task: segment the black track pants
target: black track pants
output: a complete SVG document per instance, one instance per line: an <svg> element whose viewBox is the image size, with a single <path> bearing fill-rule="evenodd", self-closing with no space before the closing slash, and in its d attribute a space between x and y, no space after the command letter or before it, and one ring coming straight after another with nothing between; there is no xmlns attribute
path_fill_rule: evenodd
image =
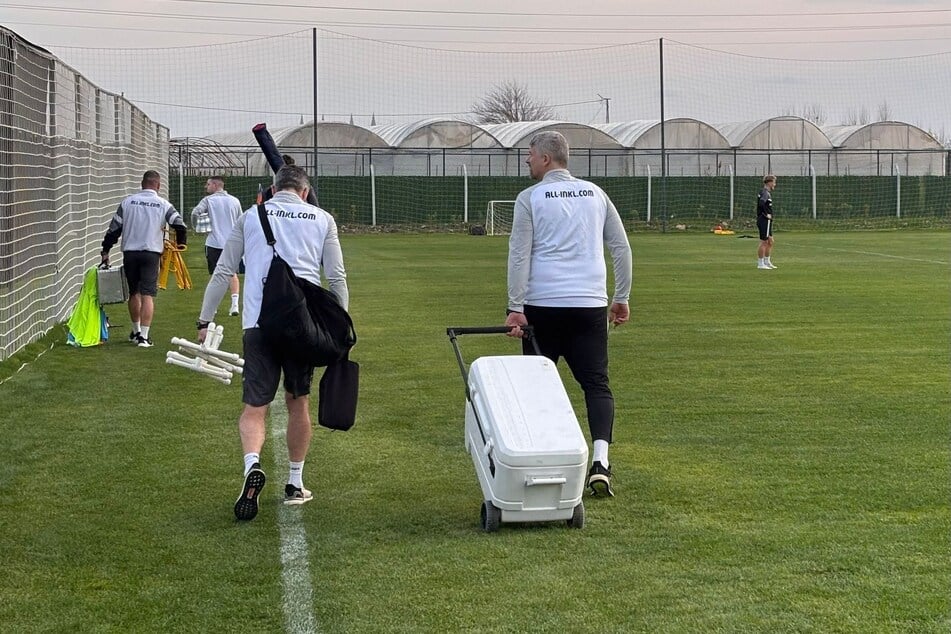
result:
<svg viewBox="0 0 951 634"><path fill-rule="evenodd" d="M609 385L607 343L607 308L575 308L524 306L524 313L529 325L533 327L542 354L557 363L560 358L564 357L572 373L584 392L590 431L592 440L612 441L614 416L614 399ZM523 342L523 354L535 354L532 345L527 340Z"/></svg>

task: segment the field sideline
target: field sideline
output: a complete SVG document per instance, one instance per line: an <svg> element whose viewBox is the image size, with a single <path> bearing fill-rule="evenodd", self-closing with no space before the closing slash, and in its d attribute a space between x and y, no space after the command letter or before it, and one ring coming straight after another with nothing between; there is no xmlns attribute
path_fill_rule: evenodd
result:
<svg viewBox="0 0 951 634"><path fill-rule="evenodd" d="M610 333L611 373L617 404L616 444L610 450L618 498L586 501L587 525L580 532L558 524L505 526L495 535L480 532L478 482L462 443L463 384L444 330L449 326L501 324L505 306L506 239L457 235L343 235L353 313L360 340L352 356L363 368L358 424L346 434L317 429L304 476L315 501L293 510L280 505L286 455L272 433L262 455L269 482L257 520L237 525L231 511L242 468L236 425L241 390L163 363L171 336L192 337L207 274L197 238L185 254L196 288L160 291L150 351L129 346L125 307L110 307L113 341L90 350L67 347L62 327L0 365L3 447L0 454L0 544L6 578L0 593L0 624L9 632L442 632L475 631L508 632L947 632L951 627L951 275L951 233L941 232L797 233L777 233L773 272L755 269L756 240L706 234L632 234L636 270L631 323ZM516 352L516 343L502 336L460 338L466 357ZM224 317L225 349L240 352L238 318ZM562 367L566 384L587 435L580 390Z"/></svg>

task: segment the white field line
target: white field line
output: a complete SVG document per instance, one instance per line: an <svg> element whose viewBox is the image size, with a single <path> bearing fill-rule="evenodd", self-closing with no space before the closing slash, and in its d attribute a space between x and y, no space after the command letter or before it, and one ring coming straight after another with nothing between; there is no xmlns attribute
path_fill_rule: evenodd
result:
<svg viewBox="0 0 951 634"><path fill-rule="evenodd" d="M302 506L287 506L281 503L278 512L278 523L280 531L282 578L284 592L283 603L286 631L293 634L310 634L319 632L314 618L313 597L309 567L307 537L306 530L301 518ZM270 408L271 429L270 439L273 449L275 470L279 473L287 473L289 467L286 449L287 410L283 402L283 396L279 395ZM275 480L280 488L286 480L285 475Z"/></svg>
<svg viewBox="0 0 951 634"><path fill-rule="evenodd" d="M894 259L931 264L948 265L948 261L924 259L898 255L874 252L836 248L813 245L799 245L787 242L786 244L790 246L798 246L804 248L812 248L831 251L871 256Z"/></svg>

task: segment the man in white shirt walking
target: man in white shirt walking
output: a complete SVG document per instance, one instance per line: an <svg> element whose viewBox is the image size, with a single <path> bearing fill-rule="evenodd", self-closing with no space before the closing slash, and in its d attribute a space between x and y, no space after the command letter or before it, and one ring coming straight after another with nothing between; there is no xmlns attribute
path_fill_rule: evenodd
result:
<svg viewBox="0 0 951 634"><path fill-rule="evenodd" d="M268 220L276 241L274 248L268 245L258 213L245 213L239 217L227 241L205 293L197 326L199 343L205 341L208 326L243 255L247 270L242 316L244 364L242 382L243 409L238 424L244 459L244 481L242 490L234 505L234 514L238 520L252 520L258 512L258 497L265 482L265 474L260 465L260 454L265 440L267 411L277 392L283 374L284 397L288 413L286 436L290 469L284 492L284 505L300 505L312 500L312 493L303 486L302 472L313 434L308 402L315 367L269 345L258 327L265 281L275 250L287 262L296 276L321 286L321 272L327 278L329 289L346 310L349 304L349 294L342 252L334 219L328 212L305 202L310 185L306 172L300 167L285 164L274 176L275 195L265 204Z"/></svg>
<svg viewBox="0 0 951 634"><path fill-rule="evenodd" d="M520 193L516 200L508 259L508 313L506 321L510 336L522 337L521 327L530 324L542 354L556 362L563 356L584 393L589 427L593 443L592 462L587 484L596 495L613 496L607 448L613 439L614 401L608 378L607 321L616 326L627 322L630 314L628 302L632 283L632 253L620 216L607 195L593 183L574 178L567 170L569 150L567 140L559 132L549 131L536 134L531 142L527 162L531 177L539 182ZM605 244L612 255L615 285L612 301L608 309L607 276L604 254ZM523 353L532 354L532 348L528 342L523 342Z"/></svg>
<svg viewBox="0 0 951 634"><path fill-rule="evenodd" d="M202 217L207 217L211 230L206 240L205 247L206 260L209 274L213 274L219 258L236 221L242 212L240 201L224 189L224 179L220 176L214 176L206 180L206 195L193 210L191 216L193 227L197 227ZM230 280L231 303L229 314L234 317L239 314L239 280L236 273Z"/></svg>

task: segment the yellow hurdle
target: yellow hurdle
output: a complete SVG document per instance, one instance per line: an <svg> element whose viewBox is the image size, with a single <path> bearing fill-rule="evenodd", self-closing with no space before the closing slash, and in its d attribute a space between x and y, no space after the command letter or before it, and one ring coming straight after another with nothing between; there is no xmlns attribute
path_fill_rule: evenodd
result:
<svg viewBox="0 0 951 634"><path fill-rule="evenodd" d="M164 248L160 262L160 268L158 280L158 289L166 290L168 277L170 271L174 273L176 278L176 282L179 289L183 290L192 288L192 281L187 267L184 261L182 254L188 247L184 245L180 247L166 239L164 242Z"/></svg>

